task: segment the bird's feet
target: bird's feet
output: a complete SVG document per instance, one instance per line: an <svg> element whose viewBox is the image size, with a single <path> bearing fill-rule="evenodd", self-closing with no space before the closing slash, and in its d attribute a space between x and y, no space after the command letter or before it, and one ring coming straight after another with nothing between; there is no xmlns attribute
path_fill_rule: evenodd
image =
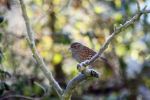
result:
<svg viewBox="0 0 150 100"><path fill-rule="evenodd" d="M77 65L78 72L79 71L81 72L84 71L89 64L89 60L86 60L82 62Z"/></svg>

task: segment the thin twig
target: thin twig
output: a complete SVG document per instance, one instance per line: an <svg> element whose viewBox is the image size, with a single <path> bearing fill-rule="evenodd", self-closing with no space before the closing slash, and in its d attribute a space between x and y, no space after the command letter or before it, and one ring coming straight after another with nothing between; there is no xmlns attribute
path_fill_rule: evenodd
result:
<svg viewBox="0 0 150 100"><path fill-rule="evenodd" d="M127 28L129 26L136 22L140 17L142 14L150 13L150 10L145 10L145 6L144 9L141 11L140 11L134 15L131 19L127 21L122 25L122 24L118 27L114 28L114 31L108 38L99 50L99 52L88 61L87 64L88 65L92 63L98 58L99 58L104 51L108 48L109 43L113 40L115 36L123 30Z"/></svg>
<svg viewBox="0 0 150 100"><path fill-rule="evenodd" d="M143 9L143 10L138 11L134 16L123 24L122 24L118 27L114 27L114 32L110 35L106 41L100 49L98 53L89 60L87 60L83 62L80 63L80 65L79 63L77 67L81 66L80 67L86 67L81 65L84 65L82 64L86 65L85 64L88 65L92 63L98 58L99 58L104 51L108 48L108 46L112 40L113 40L115 36L123 30L127 28L129 26L136 22L138 19L139 21L140 16L144 14L150 13L150 10L144 10L146 9L146 5ZM73 79L71 83L70 81L70 87L74 87L74 83L73 85L74 81ZM74 88L68 88L68 90L67 89L64 91L68 91L71 92L73 89ZM81 79L80 82L81 82L85 79ZM80 83L76 83L78 84L75 84L76 86ZM71 96L69 95L67 94L67 96ZM80 76L76 76L78 77ZM75 78L77 79L79 78ZM75 81L76 82L78 80Z"/></svg>
<svg viewBox="0 0 150 100"><path fill-rule="evenodd" d="M137 5L137 11L140 12L140 5L138 1L136 1Z"/></svg>
<svg viewBox="0 0 150 100"><path fill-rule="evenodd" d="M29 22L29 21L26 10L25 5L23 1L24 0L20 0L21 10L22 8L22 14L25 21L25 23L27 30L28 40L30 48L32 52L33 56L38 64L39 64L39 68L41 69L43 73L47 78L52 86L56 91L58 94L60 98L62 96L60 95L64 92L63 91L57 82L54 78L52 74L47 68L48 68L44 62L42 57L39 55L35 46L34 38L33 34L34 36L34 33Z"/></svg>
<svg viewBox="0 0 150 100"><path fill-rule="evenodd" d="M50 83L57 92L59 96L59 97L63 97L61 98L65 100L71 99L70 98L75 87L79 85L82 82L88 78L87 75L83 74L80 74L78 75L69 82L66 89L65 89L63 93L63 91L60 87L56 81L53 77L51 72L48 71L47 67L44 62L42 58L39 55L36 49L33 36L34 32L33 32L29 22L28 17L26 13L25 6L23 2L23 0L20 0L20 2L21 6L24 19L26 24L28 36L28 40L30 47L31 50L35 59L40 66L39 66L41 70L42 70L44 74L48 79ZM145 7L143 11L138 11L138 13L133 16L130 20L125 22L124 24L119 26L119 27L114 28L114 32L112 33L104 44L100 49L98 53L93 57L89 60L88 64L89 64L95 61L107 48L109 44L115 36L119 33L124 29L125 29L139 19L142 14L150 13L150 10L145 10Z"/></svg>

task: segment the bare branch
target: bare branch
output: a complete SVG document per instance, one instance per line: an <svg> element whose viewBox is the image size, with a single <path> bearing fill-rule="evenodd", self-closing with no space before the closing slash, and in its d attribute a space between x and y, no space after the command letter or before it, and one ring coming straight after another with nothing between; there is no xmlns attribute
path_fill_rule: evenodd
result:
<svg viewBox="0 0 150 100"><path fill-rule="evenodd" d="M39 64L39 66L43 73L47 78L52 86L57 92L60 98L62 96L60 95L64 92L63 91L57 82L52 75L52 73L46 68L48 68L45 64L41 56L39 55L35 46L34 37L33 35L34 33L29 22L29 21L26 10L25 5L23 1L24 0L20 0L20 1L22 12L23 17L25 21L25 23L27 30L28 40L30 48L32 52L33 56L38 64Z"/></svg>
<svg viewBox="0 0 150 100"><path fill-rule="evenodd" d="M145 14L150 13L150 10L145 10L140 12L143 14ZM145 7L146 7L146 6L145 5Z"/></svg>
<svg viewBox="0 0 150 100"><path fill-rule="evenodd" d="M137 11L140 12L140 5L138 1L136 1L137 5Z"/></svg>
<svg viewBox="0 0 150 100"><path fill-rule="evenodd" d="M114 30L114 31L108 38L99 50L99 52L90 59L91 60L86 61L86 66L87 65L91 64L92 63L98 58L102 55L102 54L108 47L108 46L112 40L113 40L115 36L123 30L127 28L129 26L136 22L140 17L143 13L144 14L150 13L150 10L144 10L146 9L144 6L143 10L138 11L134 16L123 24L122 23L119 27L115 27ZM85 62L81 62L79 65L81 67L82 67L82 63L85 63ZM138 8L139 10L139 6L138 4Z"/></svg>
<svg viewBox="0 0 150 100"><path fill-rule="evenodd" d="M70 99L74 89L75 88L82 82L85 80L87 80L87 78L92 76L97 77L98 73L92 69L85 68L84 71L80 71L84 73L82 75L81 73L72 79L68 84L63 93L63 91L59 85L53 77L51 72L46 68L48 68L45 64L42 58L38 53L35 46L34 39L34 35L33 37L34 32L33 32L30 24L29 21L26 11L25 4L24 6L23 0L20 0L21 8L22 8L23 18L24 18L27 30L28 40L30 48L36 61L39 65L40 68L44 74L48 79L53 88L56 90L60 98L64 100L68 100ZM134 15L131 19L127 21L123 24L122 23L119 27L115 27L114 30L114 32L109 36L107 40L100 49L98 53L93 57L90 60L80 63L79 66L87 65L86 66L90 64L95 61L98 57L100 57L102 53L106 50L109 44L116 35L138 20L142 14L145 14L150 13L150 10L144 10L147 8L145 8L141 11L139 10L138 13ZM138 4L138 10L139 8L140 10L139 6ZM97 76L93 76L96 75L97 75Z"/></svg>
<svg viewBox="0 0 150 100"><path fill-rule="evenodd" d="M70 99L74 89L78 86L79 86L79 84L86 80L87 80L88 77L84 74L79 74L79 75L75 77L70 81L69 82L63 94L63 96L64 100L66 100Z"/></svg>

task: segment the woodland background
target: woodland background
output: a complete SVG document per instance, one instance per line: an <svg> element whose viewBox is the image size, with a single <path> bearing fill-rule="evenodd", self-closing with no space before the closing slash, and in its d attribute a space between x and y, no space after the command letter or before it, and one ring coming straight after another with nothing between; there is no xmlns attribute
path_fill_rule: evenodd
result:
<svg viewBox="0 0 150 100"><path fill-rule="evenodd" d="M68 49L72 42L77 41L82 43L96 51L98 51L101 46L116 26L123 23L134 15L137 10L136 0L25 0L28 15L33 29L36 34L34 33L36 45L40 55L43 57L45 62L49 67L58 83L65 89L67 82L79 73L76 68L77 62L71 57L71 53ZM110 69L103 69L103 74L100 78L87 81L81 84L75 91L72 97L72 100L150 100L150 27L150 15L145 15L140 18L140 20L117 35L103 55L115 66L119 66L124 80L123 84L117 85L112 80ZM57 100L58 98L56 92L49 85L47 80L38 67L27 44L26 35L26 28L21 14L20 5L16 2L12 2L9 0L0 0L0 48L0 98L10 98L7 96L17 95L34 98L34 99L51 100ZM141 8L147 5L147 9L150 9L150 0L139 0Z"/></svg>

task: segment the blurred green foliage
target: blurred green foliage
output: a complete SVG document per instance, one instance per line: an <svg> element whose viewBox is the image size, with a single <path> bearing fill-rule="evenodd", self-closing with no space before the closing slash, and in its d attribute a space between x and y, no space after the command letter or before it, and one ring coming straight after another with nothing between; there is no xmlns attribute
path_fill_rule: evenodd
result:
<svg viewBox="0 0 150 100"><path fill-rule="evenodd" d="M136 0L29 0L25 1L27 8L27 12L33 29L36 34L34 34L35 38L36 46L40 55L43 57L45 62L52 72L55 78L64 89L68 81L78 74L78 71L76 69L77 62L73 59L72 60L71 54L68 49L69 49L70 43L77 41L82 43L96 51L98 51L101 46L112 32L114 27L124 23L128 19L132 17L137 11ZM124 84L121 86L117 85L112 81L113 79L111 72L106 68L98 69L98 71L104 72L101 78L97 80L88 81L80 85L82 86L77 88L73 95L72 100L98 100L100 97L104 100L115 100L119 98L122 100L127 100L131 98L137 99L140 95L147 97L141 93L143 93L147 92L150 87L150 76L148 72L150 69L150 28L149 30L150 23L150 19L149 15L144 15L140 20L120 33L112 42L108 49L105 51L104 56L110 61L112 65L117 66L120 68L122 75ZM7 95L16 94L43 99L44 100L54 99L54 100L58 99L57 95L53 89L47 86L49 85L46 79L38 68L39 65L36 63L32 55L25 38L26 33L25 28L24 21L17 5L10 3L11 9L7 8L6 4L7 0L3 2L0 1L1 8L0 15L6 17L6 21L3 21L3 17L0 17L0 97L7 97ZM149 10L149 0L139 0L141 8L145 5L147 5ZM148 90L140 91L140 86L145 86ZM43 86L41 87L33 83L37 82ZM46 94L43 88L48 89L48 92ZM138 82L135 85L131 82ZM2 5L5 9L1 9ZM135 94L131 91L136 91ZM124 94L124 91L128 93Z"/></svg>

